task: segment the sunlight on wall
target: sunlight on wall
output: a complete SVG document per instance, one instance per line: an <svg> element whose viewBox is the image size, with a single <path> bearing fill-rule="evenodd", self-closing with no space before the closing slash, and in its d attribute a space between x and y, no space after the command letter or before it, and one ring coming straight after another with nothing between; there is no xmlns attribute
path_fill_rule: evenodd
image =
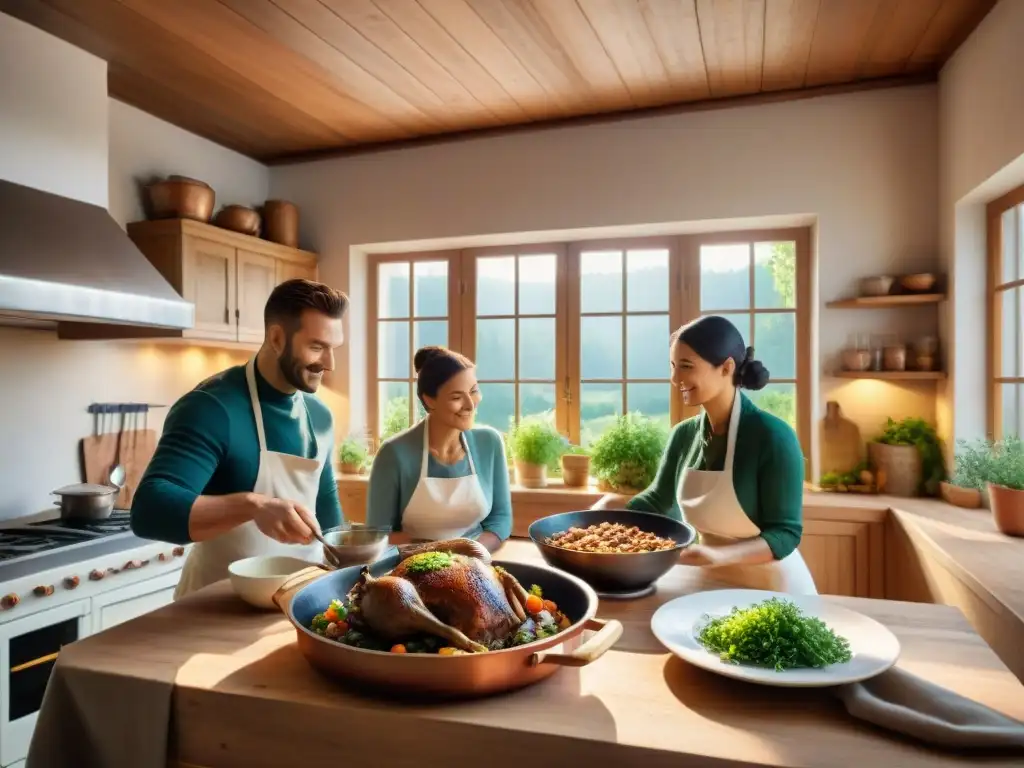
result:
<svg viewBox="0 0 1024 768"><path fill-rule="evenodd" d="M838 401L845 417L856 423L861 432L861 437L866 441L881 433L888 417L898 420L911 416L919 417L924 416L932 423L934 418L926 415L934 412L935 387L933 382L914 383L859 379L846 382L832 388L828 399ZM819 423L822 416L818 415Z"/></svg>

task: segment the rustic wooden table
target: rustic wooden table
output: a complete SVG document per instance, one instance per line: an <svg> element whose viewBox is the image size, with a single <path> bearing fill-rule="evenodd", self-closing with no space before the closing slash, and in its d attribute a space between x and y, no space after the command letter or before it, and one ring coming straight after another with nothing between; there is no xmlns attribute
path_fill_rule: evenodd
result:
<svg viewBox="0 0 1024 768"><path fill-rule="evenodd" d="M738 765L801 766L920 766L967 765L982 759L936 752L851 718L828 691L756 687L697 669L667 654L649 631L650 616L661 603L694 590L693 570L679 565L659 582L657 593L638 601L603 601L598 616L622 620L626 630L615 648L586 669L562 669L547 681L510 695L453 704L404 704L358 697L310 668L294 646L295 630L279 615L254 611L236 599L225 581L167 607L74 645L60 664L109 681L102 689L116 696L117 682L173 685L168 752L172 766L380 765L396 768L478 760L490 768L567 765L570 760L604 765L683 766ZM1014 717L1024 720L1024 688L953 607L852 598L829 598L883 622L896 633L902 643L901 667ZM496 556L502 560L539 561L533 544L513 541ZM94 702L109 710L111 702Z"/></svg>

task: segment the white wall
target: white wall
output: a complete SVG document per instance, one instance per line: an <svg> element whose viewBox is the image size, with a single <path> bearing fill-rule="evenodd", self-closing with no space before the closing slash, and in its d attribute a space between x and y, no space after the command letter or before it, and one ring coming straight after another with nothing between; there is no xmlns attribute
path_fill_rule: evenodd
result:
<svg viewBox="0 0 1024 768"><path fill-rule="evenodd" d="M1000 0L942 70L939 83L940 185L940 242L943 261L955 278L953 297L947 317L954 374L937 404L940 426L948 441L984 437L987 419L986 390L986 299L985 203L1024 182L1024 52L1024 1Z"/></svg>
<svg viewBox="0 0 1024 768"><path fill-rule="evenodd" d="M262 202L267 192L267 168L120 103L108 100L105 62L0 13L0 170L0 177L105 206L109 188L111 213L121 224L142 216L134 181L154 173L178 173L203 178L215 187L220 202ZM0 513L0 520L24 516L52 506L51 490L80 480L79 441L93 429L86 407L92 402L130 401L169 404L209 375L244 360L241 354L208 349L124 343L58 341L52 332L0 328ZM166 409L153 412L148 426L160 430Z"/></svg>
<svg viewBox="0 0 1024 768"><path fill-rule="evenodd" d="M269 171L263 164L179 128L117 100L109 99L109 209L114 219L123 226L129 222L144 218L142 188L148 181L174 174L200 179L212 186L216 194L215 211L225 205L234 204L257 206L266 202L269 185Z"/></svg>
<svg viewBox="0 0 1024 768"><path fill-rule="evenodd" d="M553 128L271 168L271 193L299 203L305 240L321 252L321 276L348 289L353 300L350 341L352 426L365 424L366 257L359 246L375 243L552 230L802 214L817 217L820 303L854 292L859 276L937 266L937 92L933 85L755 106L642 118L600 125ZM848 414L868 432L875 432L886 414L934 416L934 385L899 388L866 381L842 383L824 379L814 420L823 415L824 399L838 394ZM935 329L935 309L911 310L899 314L821 310L818 346L822 366L829 366L852 332L892 328Z"/></svg>
<svg viewBox="0 0 1024 768"><path fill-rule="evenodd" d="M106 207L108 195L106 168L108 163L106 62L16 19L0 13L0 119L0 178Z"/></svg>

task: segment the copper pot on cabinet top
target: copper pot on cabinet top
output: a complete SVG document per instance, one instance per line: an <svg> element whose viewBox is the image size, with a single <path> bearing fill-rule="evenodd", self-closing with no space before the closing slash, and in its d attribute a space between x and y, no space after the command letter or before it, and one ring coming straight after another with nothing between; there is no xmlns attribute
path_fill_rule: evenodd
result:
<svg viewBox="0 0 1024 768"><path fill-rule="evenodd" d="M298 209L295 204L282 200L267 200L263 208L264 228L264 235L267 240L293 248L298 248Z"/></svg>
<svg viewBox="0 0 1024 768"><path fill-rule="evenodd" d="M190 219L209 223L215 203L215 192L210 186L201 181L179 176L171 176L167 179L149 184L146 188L151 218L156 219Z"/></svg>
<svg viewBox="0 0 1024 768"><path fill-rule="evenodd" d="M219 227L244 234L254 236L259 236L261 219L259 213L251 208L239 205L229 205L222 208L215 217L214 222Z"/></svg>

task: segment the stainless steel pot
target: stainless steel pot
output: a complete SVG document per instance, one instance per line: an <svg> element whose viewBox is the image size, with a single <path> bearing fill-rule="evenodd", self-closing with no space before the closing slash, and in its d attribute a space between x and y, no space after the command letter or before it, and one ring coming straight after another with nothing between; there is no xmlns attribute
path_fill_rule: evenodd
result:
<svg viewBox="0 0 1024 768"><path fill-rule="evenodd" d="M70 519L100 520L110 517L119 488L105 485L83 483L65 486L52 492L60 498L59 505L62 519Z"/></svg>

